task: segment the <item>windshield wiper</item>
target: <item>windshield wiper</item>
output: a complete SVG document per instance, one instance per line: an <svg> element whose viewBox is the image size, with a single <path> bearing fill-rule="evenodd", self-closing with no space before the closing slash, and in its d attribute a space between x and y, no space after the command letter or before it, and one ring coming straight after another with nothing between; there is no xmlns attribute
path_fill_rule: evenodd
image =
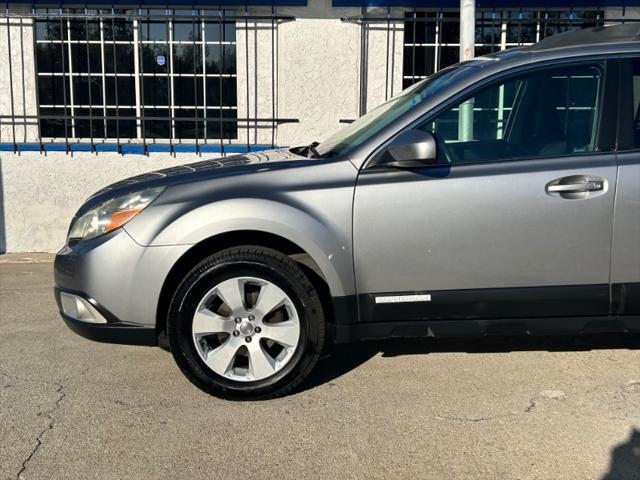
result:
<svg viewBox="0 0 640 480"><path fill-rule="evenodd" d="M296 147L291 149L290 151L298 155L304 156L310 158L323 158L327 156L320 153L316 148L320 143L315 141L310 144L311 145Z"/></svg>
<svg viewBox="0 0 640 480"><path fill-rule="evenodd" d="M304 149L305 155L308 156L310 152L313 156L308 158L319 158L323 156L318 152L316 148L320 143L316 141L314 141Z"/></svg>

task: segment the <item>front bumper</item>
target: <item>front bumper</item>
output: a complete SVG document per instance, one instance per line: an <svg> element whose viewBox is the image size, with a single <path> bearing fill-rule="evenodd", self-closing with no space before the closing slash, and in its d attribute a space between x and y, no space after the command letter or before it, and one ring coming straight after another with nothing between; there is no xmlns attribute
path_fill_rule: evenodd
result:
<svg viewBox="0 0 640 480"><path fill-rule="evenodd" d="M54 262L55 296L60 313L68 327L76 333L88 339L103 342L139 345L157 345L157 333L156 329L157 309L163 284L170 271L182 254L188 250L189 246L144 247L136 243L124 229L119 229L101 237L71 246L65 246L57 254ZM70 308L74 298L78 300L78 308Z"/></svg>
<svg viewBox="0 0 640 480"><path fill-rule="evenodd" d="M60 314L68 327L77 334L83 337L91 340L100 342L133 345L142 345L153 346L157 345L157 337L155 327L127 323L119 320L93 299L86 297L83 293L60 290L60 288L54 287L54 293ZM66 312L61 298L64 294L76 296L81 298L90 303L98 313L105 321L101 323L92 322L75 318Z"/></svg>

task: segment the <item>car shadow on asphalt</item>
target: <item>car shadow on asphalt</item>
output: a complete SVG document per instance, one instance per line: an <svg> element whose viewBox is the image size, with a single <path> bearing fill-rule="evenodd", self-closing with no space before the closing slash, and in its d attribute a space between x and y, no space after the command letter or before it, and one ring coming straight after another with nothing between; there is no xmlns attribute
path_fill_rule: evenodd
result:
<svg viewBox="0 0 640 480"><path fill-rule="evenodd" d="M301 385L300 392L325 384L331 385L332 381L359 367L378 354L384 357L394 357L408 355L423 355L447 352L480 353L507 353L517 351L543 351L556 352L583 351L607 349L640 349L640 336L621 334L596 334L590 335L547 337L492 337L457 339L393 339L336 345L323 357L308 379Z"/></svg>
<svg viewBox="0 0 640 480"><path fill-rule="evenodd" d="M637 480L640 476L640 430L633 428L627 441L613 448L608 472L603 476L601 480Z"/></svg>

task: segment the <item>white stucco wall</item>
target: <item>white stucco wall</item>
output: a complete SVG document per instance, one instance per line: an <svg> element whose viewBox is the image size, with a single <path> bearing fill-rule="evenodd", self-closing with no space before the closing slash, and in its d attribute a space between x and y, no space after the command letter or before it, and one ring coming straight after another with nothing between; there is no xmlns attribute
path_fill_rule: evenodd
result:
<svg viewBox="0 0 640 480"><path fill-rule="evenodd" d="M372 23L366 28L367 42L367 93L366 112L370 110L396 95L402 90L403 78L404 26L403 22L384 22L380 23ZM370 9L368 16L386 16L386 9ZM404 9L392 9L389 13L392 18L402 18Z"/></svg>
<svg viewBox="0 0 640 480"><path fill-rule="evenodd" d="M0 115L37 115L37 105L35 81L35 68L33 42L33 21L28 18L12 18L8 20L5 18L0 20ZM25 143L37 141L37 122L33 119L24 119L12 126L9 119L0 119L0 144L14 141ZM29 11L27 7L16 7L12 10L17 13Z"/></svg>
<svg viewBox="0 0 640 480"><path fill-rule="evenodd" d="M278 15L294 16L297 20L277 25L274 41L276 53L275 71L277 91L271 92L271 76L273 71L271 63L272 36L269 22L250 22L247 30L243 21L237 22L237 35L238 111L240 116L273 118L272 95L276 95L275 116L281 118L297 118L299 123L284 124L277 127L275 143L279 145L298 145L320 140L343 125L338 120L358 118L359 109L361 49L361 25L341 21L341 18L360 15L360 8L331 8L331 0L309 0L307 7L278 7ZM401 89L403 28L401 24L390 24L396 29L390 36L390 59L387 66L387 34L383 30L387 23L369 29L368 34L367 105L372 108L383 102L392 90L396 93ZM249 142L271 144L271 129L250 129ZM252 8L249 13L257 15L270 15L270 9ZM246 142L246 132L242 128L239 134L239 142ZM249 69L246 68L246 50L248 30ZM249 101L247 110L246 87L248 81L249 87ZM400 9L392 11L393 15L401 15Z"/></svg>
<svg viewBox="0 0 640 480"><path fill-rule="evenodd" d="M180 164L196 161L201 159L193 154L178 154L175 158L167 154L153 154L149 156L79 153L67 155L62 152L50 152L45 157L36 152L24 152L19 155L0 153L0 192L3 198L0 213L4 218L0 220L0 242L2 242L2 226L4 225L5 251L10 252L54 252L63 245L70 220L77 209L89 196L110 183L141 173Z"/></svg>

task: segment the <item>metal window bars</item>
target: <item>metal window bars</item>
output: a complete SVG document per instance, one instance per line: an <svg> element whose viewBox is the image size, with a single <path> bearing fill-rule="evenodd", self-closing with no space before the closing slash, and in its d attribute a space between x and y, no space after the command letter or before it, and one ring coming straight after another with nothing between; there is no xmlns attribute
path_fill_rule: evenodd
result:
<svg viewBox="0 0 640 480"><path fill-rule="evenodd" d="M28 11L10 10L8 3L4 12L0 14L0 32L5 29L6 57L0 61L9 91L8 101L0 102L0 151L61 151L72 153L76 151L132 153L167 152L226 153L258 150L275 146L278 125L298 122L295 118L276 117L277 65L277 27L284 22L294 21L296 17L279 15L273 6L270 15L250 15L247 9L240 13L230 9L200 10L146 9L35 9ZM248 81L243 82L247 97L246 116L239 116L235 29L244 27L248 33L250 23L271 29L271 116L259 115L257 105L251 117L248 101L251 87ZM254 145L251 133L258 130L270 129L270 144ZM249 73L249 34L244 36L246 52L245 74ZM24 43L30 34L32 38L28 46ZM268 107L260 106L260 112L269 111ZM258 48L251 48L256 56Z"/></svg>
<svg viewBox="0 0 640 480"><path fill-rule="evenodd" d="M459 9L442 9L363 8L360 15L341 18L343 22L355 23L361 26L360 93L360 115L366 113L371 102L367 101L368 70L367 65L369 34L372 28L386 30L387 36L385 67L388 72L394 68L395 33L398 24L404 25L402 80L398 86L394 82L394 77L387 75L385 100L400 91L442 69L459 61ZM570 30L603 25L607 22L626 22L624 9L620 18L605 18L605 11L600 8L582 10L564 9L489 9L477 8L476 13L476 56L519 46L530 45L548 36ZM351 123L352 119L342 119L341 123Z"/></svg>

